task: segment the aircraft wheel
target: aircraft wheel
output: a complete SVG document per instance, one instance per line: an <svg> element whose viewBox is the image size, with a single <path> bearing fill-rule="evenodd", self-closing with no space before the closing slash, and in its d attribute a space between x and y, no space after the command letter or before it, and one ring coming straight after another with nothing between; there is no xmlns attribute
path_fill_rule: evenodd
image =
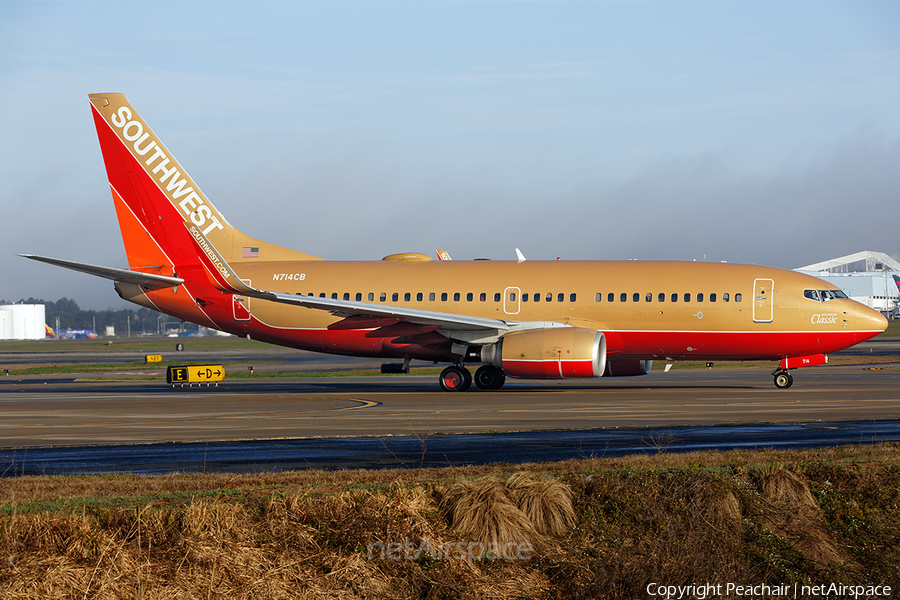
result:
<svg viewBox="0 0 900 600"><path fill-rule="evenodd" d="M792 376L789 372L785 371L780 372L775 374L774 382L776 387L780 389L785 389L789 388L793 384L793 380Z"/></svg>
<svg viewBox="0 0 900 600"><path fill-rule="evenodd" d="M440 386L444 391L457 392L466 391L470 386L472 382L472 375L467 369L455 366L451 366L444 369L441 374L439 380Z"/></svg>
<svg viewBox="0 0 900 600"><path fill-rule="evenodd" d="M474 381L477 387L482 390L492 390L501 388L505 382L505 376L502 370L492 365L483 365L475 372Z"/></svg>

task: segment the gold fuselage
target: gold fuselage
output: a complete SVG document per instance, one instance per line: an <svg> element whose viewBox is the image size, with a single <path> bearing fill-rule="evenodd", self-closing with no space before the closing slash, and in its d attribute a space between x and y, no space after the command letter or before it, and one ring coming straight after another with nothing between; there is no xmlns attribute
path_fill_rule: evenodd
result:
<svg viewBox="0 0 900 600"><path fill-rule="evenodd" d="M242 261L234 266L241 279L259 289L499 319L508 322L551 321L603 331L610 341L610 356L623 358L766 359L831 352L881 333L886 322L880 314L852 300L838 298L823 303L804 297L804 289L837 289L832 285L807 275L776 268L749 265L669 261L437 261L410 262ZM253 317L248 322L229 319L229 311L215 313L214 324L222 330L299 347L342 353L360 353L380 356L415 355L415 348L355 348L352 342L343 349L320 341L336 330L344 337L347 331L338 325L345 319L326 312L249 298L245 303ZM307 342L313 331L323 332L311 343ZM155 304L166 293L162 291L153 294ZM377 329L377 322L359 330Z"/></svg>

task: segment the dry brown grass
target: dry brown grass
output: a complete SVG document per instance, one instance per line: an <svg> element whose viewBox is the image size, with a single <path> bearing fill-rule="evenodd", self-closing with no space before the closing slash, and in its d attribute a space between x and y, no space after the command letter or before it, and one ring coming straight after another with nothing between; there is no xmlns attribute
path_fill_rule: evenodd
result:
<svg viewBox="0 0 900 600"><path fill-rule="evenodd" d="M507 480L506 486L510 499L525 515L538 533L546 535L562 535L577 521L573 506L573 499L571 490L557 480L544 475L538 476L523 472L517 472Z"/></svg>
<svg viewBox="0 0 900 600"><path fill-rule="evenodd" d="M506 483L498 477L488 476L473 481L461 480L452 485L443 496L441 505L454 531L458 532L477 542L503 547L509 544L537 544L539 535L529 517L512 501L507 492Z"/></svg>
<svg viewBox="0 0 900 600"><path fill-rule="evenodd" d="M0 598L229 598L646 598L646 583L835 581L891 584L900 570L900 534L895 513L900 499L900 445L881 445L801 451L770 451L641 456L516 466L515 473L492 467L379 471L301 472L256 475L215 475L28 477L0 480ZM537 546L527 560L480 560L461 555L416 553L420 547L530 541ZM393 556L373 550L394 543L398 551Z"/></svg>
<svg viewBox="0 0 900 600"><path fill-rule="evenodd" d="M844 552L840 550L836 541L822 526L823 512L803 478L796 473L780 466L775 465L763 469L759 475L759 486L762 497L776 509L769 517L770 528L774 533L801 552L806 558L823 567L833 563L852 566L852 559Z"/></svg>

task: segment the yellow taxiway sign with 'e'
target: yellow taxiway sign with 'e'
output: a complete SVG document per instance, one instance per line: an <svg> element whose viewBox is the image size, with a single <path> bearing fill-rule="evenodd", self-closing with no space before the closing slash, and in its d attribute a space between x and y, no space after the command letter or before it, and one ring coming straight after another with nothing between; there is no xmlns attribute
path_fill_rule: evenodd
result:
<svg viewBox="0 0 900 600"><path fill-rule="evenodd" d="M167 370L167 383L171 384L182 383L205 383L218 382L224 380L224 368L220 365L203 365L201 366L170 366Z"/></svg>

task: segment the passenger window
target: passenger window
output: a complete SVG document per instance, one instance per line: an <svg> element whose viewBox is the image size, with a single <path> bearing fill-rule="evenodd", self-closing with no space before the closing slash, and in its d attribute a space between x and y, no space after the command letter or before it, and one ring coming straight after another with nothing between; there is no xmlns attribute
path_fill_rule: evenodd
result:
<svg viewBox="0 0 900 600"><path fill-rule="evenodd" d="M576 293L570 293L569 300L571 303L575 303L576 301Z"/></svg>
<svg viewBox="0 0 900 600"><path fill-rule="evenodd" d="M552 302L552 293L548 292L546 295L546 302Z"/></svg>
<svg viewBox="0 0 900 600"><path fill-rule="evenodd" d="M485 302L486 300L486 294L487 293L483 292L479 294L479 299L481 302Z"/></svg>
<svg viewBox="0 0 900 600"><path fill-rule="evenodd" d="M672 293L671 296L671 301L673 302L677 302L678 300L678 294L676 293Z"/></svg>
<svg viewBox="0 0 900 600"><path fill-rule="evenodd" d="M703 302L704 300L704 294L702 293L698 293L697 296L697 302Z"/></svg>
<svg viewBox="0 0 900 600"><path fill-rule="evenodd" d="M454 301L460 301L460 293L458 292L456 293L454 293L453 300Z"/></svg>
<svg viewBox="0 0 900 600"><path fill-rule="evenodd" d="M560 302L564 302L565 297L564 293L558 293L557 297L557 301Z"/></svg>
<svg viewBox="0 0 900 600"><path fill-rule="evenodd" d="M411 299L411 294L410 292L406 292L404 295L404 301L409 302Z"/></svg>
<svg viewBox="0 0 900 600"><path fill-rule="evenodd" d="M596 293L595 294L595 302L601 302L602 298L602 294L598 292Z"/></svg>
<svg viewBox="0 0 900 600"><path fill-rule="evenodd" d="M501 299L501 294L499 293L495 293L494 296L494 300L495 302L499 302Z"/></svg>
<svg viewBox="0 0 900 600"><path fill-rule="evenodd" d="M690 302L691 300L691 294L689 293L685 293L684 296L684 302Z"/></svg>
<svg viewBox="0 0 900 600"><path fill-rule="evenodd" d="M473 301L474 296L473 293L469 292L466 296L466 300L470 302Z"/></svg>
<svg viewBox="0 0 900 600"><path fill-rule="evenodd" d="M418 292L416 296L416 300L419 302L423 301L423 294L422 292Z"/></svg>
<svg viewBox="0 0 900 600"><path fill-rule="evenodd" d="M740 293L736 293L734 297L734 301L737 302L741 302L742 300L742 294Z"/></svg>
<svg viewBox="0 0 900 600"><path fill-rule="evenodd" d="M446 302L448 299L448 294L445 292L441 294L441 300L442 302Z"/></svg>
<svg viewBox="0 0 900 600"><path fill-rule="evenodd" d="M614 293L608 293L608 297L607 298L608 302L614 302L615 297Z"/></svg>
<svg viewBox="0 0 900 600"><path fill-rule="evenodd" d="M381 292L379 296L379 301L381 302L385 302L386 300L386 294L385 292Z"/></svg>
<svg viewBox="0 0 900 600"><path fill-rule="evenodd" d="M625 293L621 293L620 296L620 302L627 302L627 294Z"/></svg>
<svg viewBox="0 0 900 600"><path fill-rule="evenodd" d="M512 291L509 295L509 301L511 302L515 302L516 300L516 294L513 292Z"/></svg>
<svg viewBox="0 0 900 600"><path fill-rule="evenodd" d="M633 293L632 301L636 303L640 301L640 294L638 293Z"/></svg>
<svg viewBox="0 0 900 600"><path fill-rule="evenodd" d="M323 292L319 294L319 297L324 298L326 297L326 294Z"/></svg>
<svg viewBox="0 0 900 600"><path fill-rule="evenodd" d="M662 303L663 302L665 302L666 297L665 293L659 293L658 296L658 301Z"/></svg>
<svg viewBox="0 0 900 600"><path fill-rule="evenodd" d="M533 293L533 300L535 303L540 302L541 298L540 294L539 293L535 293L534 295Z"/></svg>
<svg viewBox="0 0 900 600"><path fill-rule="evenodd" d="M521 298L523 303L528 301L529 294L527 293L523 293Z"/></svg>
<svg viewBox="0 0 900 600"><path fill-rule="evenodd" d="M399 295L397 292L393 292L395 293L392 293L392 302L397 302L399 299Z"/></svg>
<svg viewBox="0 0 900 600"><path fill-rule="evenodd" d="M362 294L360 293L356 293L355 299L357 300L355 301L361 301L362 299Z"/></svg>
<svg viewBox="0 0 900 600"><path fill-rule="evenodd" d="M646 293L645 298L645 302L652 302L652 293Z"/></svg>
<svg viewBox="0 0 900 600"><path fill-rule="evenodd" d="M709 301L713 303L715 303L717 299L717 297L716 293L711 293L709 297Z"/></svg>
<svg viewBox="0 0 900 600"><path fill-rule="evenodd" d="M730 298L729 293L723 293L722 296L723 302L729 302Z"/></svg>
<svg viewBox="0 0 900 600"><path fill-rule="evenodd" d="M429 298L428 298L431 302L435 301L435 294L436 293L433 292L429 293Z"/></svg>
<svg viewBox="0 0 900 600"><path fill-rule="evenodd" d="M337 299L338 298L338 294L335 292L331 294L331 298L333 299Z"/></svg>

